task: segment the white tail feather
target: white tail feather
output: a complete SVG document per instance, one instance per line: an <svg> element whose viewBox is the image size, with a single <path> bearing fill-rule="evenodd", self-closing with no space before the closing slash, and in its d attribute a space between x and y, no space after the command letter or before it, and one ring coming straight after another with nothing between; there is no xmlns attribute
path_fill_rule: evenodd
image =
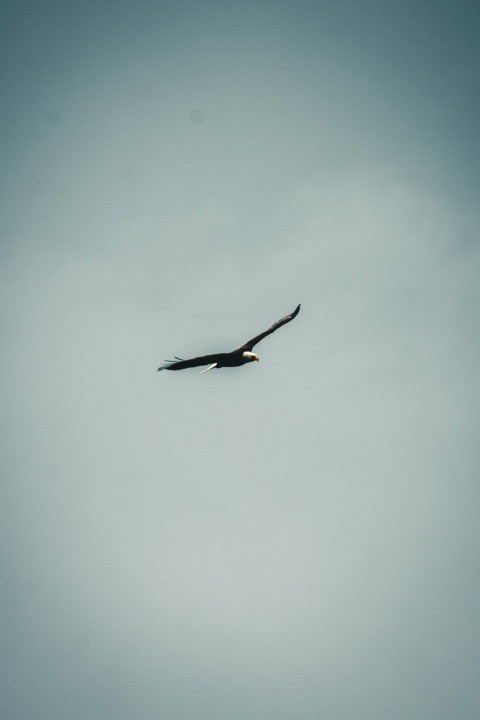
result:
<svg viewBox="0 0 480 720"><path fill-rule="evenodd" d="M217 365L217 363L213 363L199 373L200 374L202 374L216 367Z"/></svg>

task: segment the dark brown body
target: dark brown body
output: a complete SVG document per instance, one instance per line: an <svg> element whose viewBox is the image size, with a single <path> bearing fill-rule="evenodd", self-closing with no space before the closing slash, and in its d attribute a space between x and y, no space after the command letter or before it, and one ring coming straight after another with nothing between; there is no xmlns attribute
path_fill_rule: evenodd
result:
<svg viewBox="0 0 480 720"><path fill-rule="evenodd" d="M265 337L274 332L280 327L294 319L297 315L300 309L300 304L296 309L289 315L276 322L267 330L256 336L239 348L229 353L217 353L185 360L180 358L170 361L166 361L166 364L158 368L158 370L179 370L206 365L210 365L217 368L228 367L235 367L243 365L259 359L257 354L252 353L253 347Z"/></svg>

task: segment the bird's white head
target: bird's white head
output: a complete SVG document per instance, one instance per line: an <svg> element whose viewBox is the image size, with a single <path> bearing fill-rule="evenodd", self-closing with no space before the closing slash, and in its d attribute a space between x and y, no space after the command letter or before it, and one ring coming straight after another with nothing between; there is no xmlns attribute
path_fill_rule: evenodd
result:
<svg viewBox="0 0 480 720"><path fill-rule="evenodd" d="M248 352L250 351L246 351L242 353L242 356L248 361L259 361L260 358L259 357L256 353Z"/></svg>

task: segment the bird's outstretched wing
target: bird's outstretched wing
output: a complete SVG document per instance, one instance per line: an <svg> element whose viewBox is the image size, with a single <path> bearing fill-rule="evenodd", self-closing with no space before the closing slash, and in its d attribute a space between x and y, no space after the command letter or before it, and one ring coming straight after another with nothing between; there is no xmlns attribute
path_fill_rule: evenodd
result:
<svg viewBox="0 0 480 720"><path fill-rule="evenodd" d="M227 353L217 353L185 360L176 357L175 360L166 360L164 365L158 368L158 370L179 370L206 365L211 365L220 361L224 358Z"/></svg>
<svg viewBox="0 0 480 720"><path fill-rule="evenodd" d="M246 351L251 351L254 346L267 336L272 333L285 324L289 322L295 318L299 312L301 305L299 304L294 311L290 314L274 323L270 328L256 336L239 348L239 350Z"/></svg>

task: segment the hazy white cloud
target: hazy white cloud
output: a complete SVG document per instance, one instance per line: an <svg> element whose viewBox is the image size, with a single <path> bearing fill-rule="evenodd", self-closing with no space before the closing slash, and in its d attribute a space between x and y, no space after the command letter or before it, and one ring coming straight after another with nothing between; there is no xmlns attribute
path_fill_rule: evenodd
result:
<svg viewBox="0 0 480 720"><path fill-rule="evenodd" d="M6 152L2 255L4 500L5 683L2 690L5 718L247 717L426 718L477 717L478 603L476 504L478 352L478 210L468 194L475 167L460 180L464 153L454 136L457 119L436 84L431 101L415 105L425 83L424 70L405 81L402 62L411 63L411 38L396 39L405 18L365 8L372 25L351 18L349 2L335 11L277 8L245 6L243 13L209 2L202 12L184 3L181 12L141 5L135 21L124 7L105 36L107 4L98 6L95 33L68 13L68 50L56 30L40 23L35 33L51 48L36 68L32 50L7 85L10 100L17 86L30 101L23 109L16 104ZM301 301L299 318L259 345L260 364L207 374L155 372L162 359L233 348L293 309ZM431 38L418 51L435 75L436 46ZM432 26L454 34L468 31L435 16ZM392 38L391 56L382 52L384 34Z"/></svg>

